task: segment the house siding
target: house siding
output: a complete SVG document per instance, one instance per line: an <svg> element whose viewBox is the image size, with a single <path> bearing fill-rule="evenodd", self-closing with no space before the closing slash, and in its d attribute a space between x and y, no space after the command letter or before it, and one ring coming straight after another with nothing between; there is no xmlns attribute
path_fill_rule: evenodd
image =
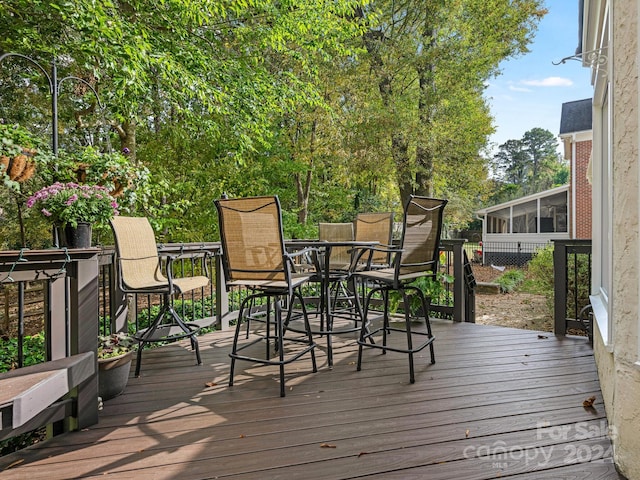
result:
<svg viewBox="0 0 640 480"><path fill-rule="evenodd" d="M594 339L594 347L605 407L611 430L616 464L621 472L630 479L640 479L640 369L638 365L638 330L640 314L638 300L640 273L639 268L640 250L639 246L638 161L638 0L617 0L608 3L611 13L611 47L608 53L612 116L611 139L604 138L602 142L611 142L612 169L611 173L612 229L611 235L612 285L609 299L611 320L610 324L612 341L609 346L598 328ZM594 238L608 234L594 225L593 233ZM594 137L603 133L594 131ZM594 178L594 182L607 180Z"/></svg>

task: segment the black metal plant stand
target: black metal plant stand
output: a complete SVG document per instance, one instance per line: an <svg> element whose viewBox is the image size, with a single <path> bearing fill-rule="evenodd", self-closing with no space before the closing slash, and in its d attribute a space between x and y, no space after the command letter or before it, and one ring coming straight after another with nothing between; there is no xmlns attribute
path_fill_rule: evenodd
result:
<svg viewBox="0 0 640 480"><path fill-rule="evenodd" d="M103 105L96 90L85 80L79 77L73 76L68 76L64 77L58 81L57 74L57 68L55 58L51 61L51 75L46 71L44 67L30 57L19 53L9 52L0 56L0 65L7 57L18 57L28 61L39 69L43 73L47 80L52 98L52 148L53 152L57 157L58 149L58 94L60 90L60 86L67 80L75 80L81 82L91 90L95 96L99 106L103 109Z"/></svg>

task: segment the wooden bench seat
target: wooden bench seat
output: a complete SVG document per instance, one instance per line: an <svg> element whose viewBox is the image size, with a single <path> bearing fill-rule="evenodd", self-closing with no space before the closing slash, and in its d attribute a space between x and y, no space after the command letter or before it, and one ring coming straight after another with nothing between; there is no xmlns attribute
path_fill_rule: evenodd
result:
<svg viewBox="0 0 640 480"><path fill-rule="evenodd" d="M27 425L28 422L53 405L76 387L96 373L95 356L93 352L86 352L69 357L15 370L8 372L0 373L0 438L11 436L11 432Z"/></svg>

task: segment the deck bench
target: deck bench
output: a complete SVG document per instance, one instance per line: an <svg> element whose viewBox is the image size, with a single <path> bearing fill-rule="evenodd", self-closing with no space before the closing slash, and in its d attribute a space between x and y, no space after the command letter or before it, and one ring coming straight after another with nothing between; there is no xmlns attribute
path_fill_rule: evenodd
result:
<svg viewBox="0 0 640 480"><path fill-rule="evenodd" d="M77 408L73 391L83 382L96 374L96 361L94 352L86 352L71 356L6 372L0 374L0 440L26 432L45 425L77 416Z"/></svg>

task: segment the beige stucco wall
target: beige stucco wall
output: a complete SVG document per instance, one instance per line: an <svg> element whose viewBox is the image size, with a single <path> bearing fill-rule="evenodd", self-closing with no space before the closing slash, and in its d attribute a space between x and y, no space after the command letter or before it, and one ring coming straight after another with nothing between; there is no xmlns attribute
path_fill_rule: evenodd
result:
<svg viewBox="0 0 640 480"><path fill-rule="evenodd" d="M640 368L635 364L638 360L638 329L640 314L638 301L640 276L639 266L640 260L639 238L638 169L638 69L637 63L638 45L638 0L617 0L613 3L613 48L609 60L613 62L612 89L613 97L612 160L613 230L612 243L613 247L612 262L613 285L610 298L613 329L613 353L609 352L604 348L600 336L596 335L595 347L596 357L608 419L613 432L614 454L619 470L630 479L640 479Z"/></svg>

